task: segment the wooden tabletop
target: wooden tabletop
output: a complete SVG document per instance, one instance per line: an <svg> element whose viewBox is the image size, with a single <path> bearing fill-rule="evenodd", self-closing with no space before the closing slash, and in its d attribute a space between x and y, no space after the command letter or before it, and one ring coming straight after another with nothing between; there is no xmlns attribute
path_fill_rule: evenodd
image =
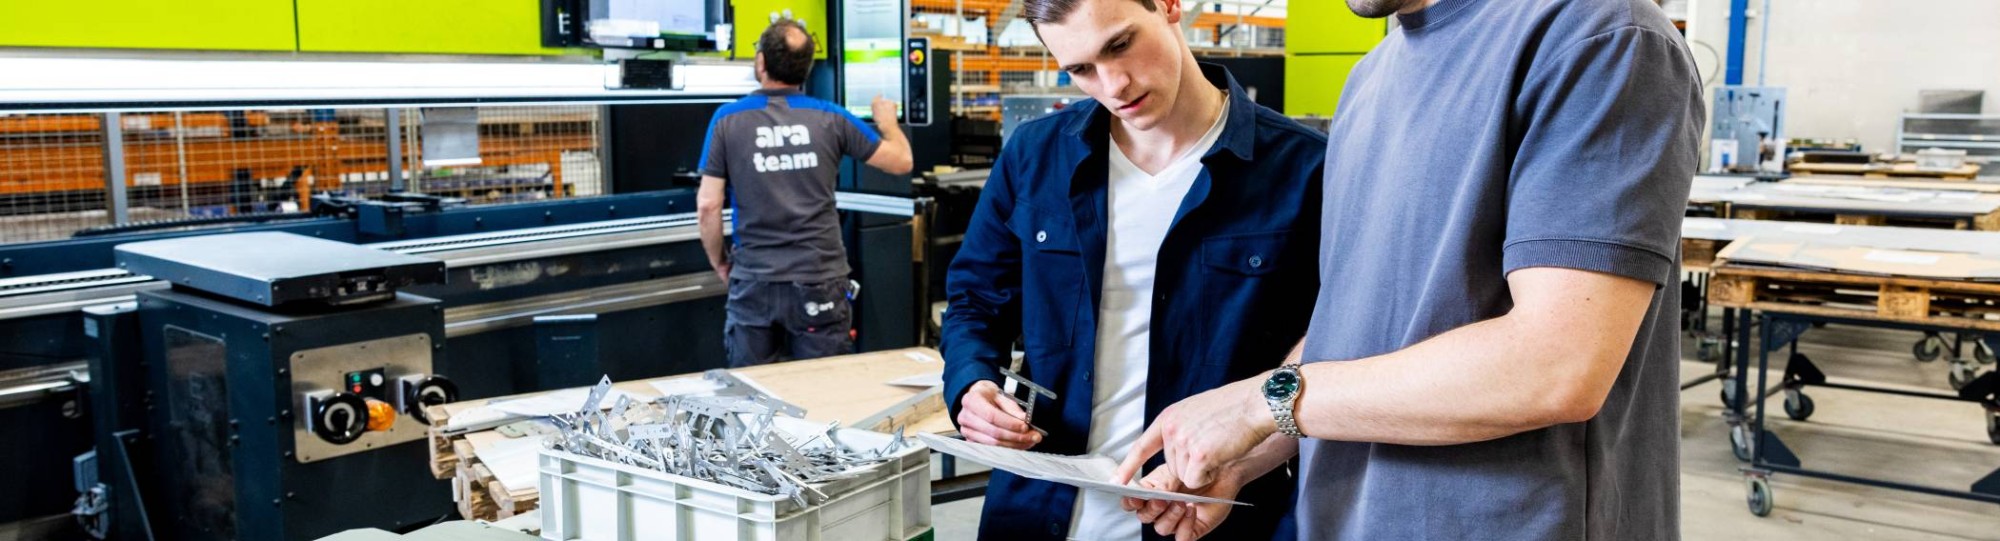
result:
<svg viewBox="0 0 2000 541"><path fill-rule="evenodd" d="M918 388L889 385L889 381L921 374L943 372L941 355L931 348L910 348L773 364L730 370L737 375L755 382L780 398L806 410L805 419L822 422L838 421L846 426L909 399L924 391ZM955 428L942 408L938 406L935 411L908 427L908 433L955 434ZM650 382L680 378L701 378L698 373L643 380L616 382L614 388L639 398L657 398L661 395ZM451 417L469 409L483 407L494 400L508 400L544 394L539 392L477 400L470 400L439 406Z"/></svg>

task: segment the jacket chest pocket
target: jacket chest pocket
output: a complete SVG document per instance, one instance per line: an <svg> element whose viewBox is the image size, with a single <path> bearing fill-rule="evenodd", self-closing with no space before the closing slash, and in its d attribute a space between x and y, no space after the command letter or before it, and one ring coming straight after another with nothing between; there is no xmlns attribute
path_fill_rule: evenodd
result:
<svg viewBox="0 0 2000 541"><path fill-rule="evenodd" d="M1296 265L1285 253L1288 239L1286 231L1220 235L1203 239L1200 248L1202 300L1200 304L1206 323L1200 327L1210 333L1201 360L1206 365L1235 367L1240 363L1250 363L1260 369L1275 365L1296 338L1285 330L1298 326L1300 322L1272 321L1286 316L1270 310L1277 305L1301 302L1309 304L1314 300L1312 291L1285 291L1295 273L1278 271L1281 264ZM1268 355L1270 351L1277 351L1275 358Z"/></svg>
<svg viewBox="0 0 2000 541"><path fill-rule="evenodd" d="M1078 311L1090 303L1083 302L1084 263L1073 220L1066 209L1049 210L1018 200L1007 224L1022 244L1021 279L1024 342L1032 349L1039 347L1066 347L1071 345Z"/></svg>
<svg viewBox="0 0 2000 541"><path fill-rule="evenodd" d="M1201 256L1204 267L1208 272L1242 276L1262 276L1272 273L1281 261L1281 255L1285 247L1287 233L1283 231L1242 234L1209 237L1202 241Z"/></svg>

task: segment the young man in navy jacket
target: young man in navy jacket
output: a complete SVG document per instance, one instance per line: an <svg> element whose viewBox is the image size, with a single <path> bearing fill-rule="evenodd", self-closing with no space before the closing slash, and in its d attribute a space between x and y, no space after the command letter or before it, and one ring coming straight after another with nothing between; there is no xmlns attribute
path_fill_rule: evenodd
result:
<svg viewBox="0 0 2000 541"><path fill-rule="evenodd" d="M1121 458L1160 409L1180 399L1274 367L1303 335L1317 289L1323 136L1253 101L1224 68L1197 63L1178 29L1185 12L1179 0L1024 0L1023 11L1062 68L1090 98L1016 129L998 158L947 278L948 307L944 315L945 397L966 440L1057 454L1094 453ZM1115 496L993 472L980 527L981 539L1137 539L1175 533L1152 531ZM1222 480L1247 507L1236 510L1219 530L1226 539L1292 539L1296 534L1288 518L1296 486L1288 471L1278 470L1257 478ZM1024 375L1060 395L1037 403L1033 420L999 393L1016 338L1025 343Z"/></svg>

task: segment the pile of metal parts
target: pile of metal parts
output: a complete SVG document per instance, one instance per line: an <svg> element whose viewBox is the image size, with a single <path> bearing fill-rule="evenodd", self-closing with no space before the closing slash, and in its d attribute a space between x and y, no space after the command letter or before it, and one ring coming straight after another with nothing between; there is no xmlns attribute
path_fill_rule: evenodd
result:
<svg viewBox="0 0 2000 541"><path fill-rule="evenodd" d="M608 377L600 381L578 412L550 417L559 432L545 442L551 449L721 484L759 493L786 496L802 507L828 498L813 486L856 476L865 468L887 462L908 445L900 427L886 446L873 449L858 449L835 437L840 423L831 423L816 433L800 437L777 427L775 420L781 413L795 418L804 411L757 391L731 384L713 396L672 396L640 403L621 394L609 409L599 407L612 386Z"/></svg>

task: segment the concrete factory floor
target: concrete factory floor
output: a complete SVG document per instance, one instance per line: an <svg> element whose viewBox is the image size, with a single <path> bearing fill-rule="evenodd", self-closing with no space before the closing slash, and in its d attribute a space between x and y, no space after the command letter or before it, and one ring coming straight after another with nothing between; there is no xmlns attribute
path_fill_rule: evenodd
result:
<svg viewBox="0 0 2000 541"><path fill-rule="evenodd" d="M1746 507L1746 486L1730 448L1716 381L1682 392L1681 492L1683 536L1691 540L1728 539L1735 541L1823 539L1909 540L1966 539L2000 539L2000 506L1784 475L1773 476L1776 509L1767 517L1754 517ZM1980 408L1973 404L1809 387L1817 410L1807 423L1785 419L1778 396L1768 403L1771 428L1800 456L1806 467L1961 490L2000 465L2000 447L1988 442ZM1946 362L1917 363L1909 353L1918 333L1833 326L1808 332L1799 349L1832 378L1948 391ZM981 498L935 506L933 519L939 540L972 539L977 529ZM1712 371L1714 366L1685 359L1681 367L1684 382ZM1782 354L1774 354L1773 381L1782 374ZM1687 340L1683 351L1691 359L1695 342Z"/></svg>

